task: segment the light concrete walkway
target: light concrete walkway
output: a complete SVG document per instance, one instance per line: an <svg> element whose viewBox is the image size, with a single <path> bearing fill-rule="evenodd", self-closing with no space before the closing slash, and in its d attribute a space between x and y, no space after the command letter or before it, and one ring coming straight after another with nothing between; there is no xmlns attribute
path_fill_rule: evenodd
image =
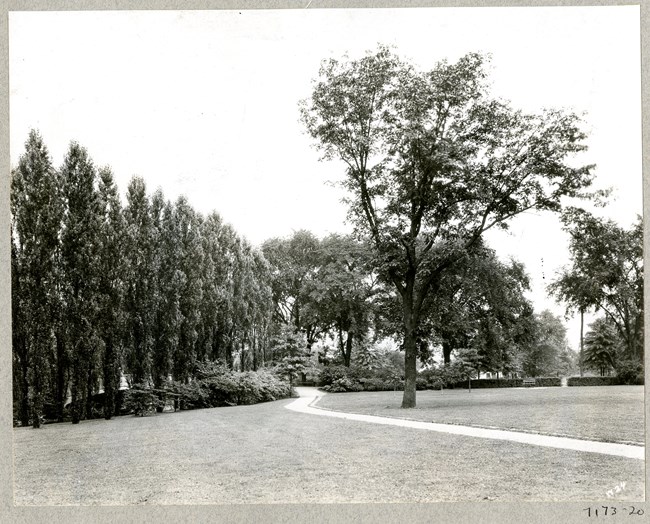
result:
<svg viewBox="0 0 650 524"><path fill-rule="evenodd" d="M641 460L645 460L645 446L639 446L543 435L511 431L487 429L476 427L425 422L349 413L320 409L315 407L316 401L326 393L315 388L300 387L296 388L300 397L284 407L291 410L303 413L380 424L412 428L482 438L512 441L532 445L619 456Z"/></svg>

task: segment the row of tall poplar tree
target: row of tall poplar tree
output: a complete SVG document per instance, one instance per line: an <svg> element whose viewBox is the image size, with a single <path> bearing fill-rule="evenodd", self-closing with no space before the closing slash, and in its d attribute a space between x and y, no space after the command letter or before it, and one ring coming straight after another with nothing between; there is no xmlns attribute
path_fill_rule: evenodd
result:
<svg viewBox="0 0 650 524"><path fill-rule="evenodd" d="M15 412L22 425L38 425L45 408L58 420L63 420L66 401L71 400L70 413L73 423L93 415L93 395L102 383L105 394L104 417L109 418L116 413L115 397L123 374L133 384L152 382L156 388L169 378L186 382L191 376L195 361L219 359L232 367L234 358L242 369L256 369L268 358L266 345L273 309L269 266L262 254L213 213L205 217L195 211L183 196L170 203L159 189L149 196L143 180L134 176L129 185L123 206L110 168L96 168L84 147L72 142L61 166L56 169L40 134L32 130L12 176L11 199L12 225L11 260L12 277L13 373Z"/></svg>

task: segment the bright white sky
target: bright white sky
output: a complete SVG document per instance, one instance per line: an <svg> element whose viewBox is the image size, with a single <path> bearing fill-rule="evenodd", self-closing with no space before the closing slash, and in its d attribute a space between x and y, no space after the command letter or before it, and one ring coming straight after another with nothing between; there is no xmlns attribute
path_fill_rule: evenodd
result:
<svg viewBox="0 0 650 524"><path fill-rule="evenodd" d="M548 106L587 112L590 151L579 161L597 164L597 186L614 187L616 200L602 212L628 227L642 210L639 6L618 7L353 9L345 10L51 12L10 12L10 112L11 162L15 166L31 127L39 129L57 166L61 164L71 139L86 147L97 165L111 165L122 194L134 173L144 178L150 192L160 186L169 199L184 193L195 208L204 213L216 210L253 244L303 228L320 235L347 230L340 190L325 183L342 177L341 164L320 162L299 121L298 101L308 96L322 58L361 55L379 42L396 45L397 52L425 70L444 57L452 61L470 51L492 52L493 92L525 110L536 111ZM490 235L489 240L502 256L512 255L524 262L533 280L532 298L538 311L548 307L560 315L564 309L546 296L544 289L558 268L567 262L566 239L555 217L530 214L513 223L511 235ZM577 347L578 321L568 322L571 346Z"/></svg>

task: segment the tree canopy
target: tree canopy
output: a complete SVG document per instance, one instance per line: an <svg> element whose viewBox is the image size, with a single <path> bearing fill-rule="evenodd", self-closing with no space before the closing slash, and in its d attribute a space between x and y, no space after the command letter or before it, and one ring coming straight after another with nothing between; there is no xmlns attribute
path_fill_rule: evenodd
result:
<svg viewBox="0 0 650 524"><path fill-rule="evenodd" d="M563 269L548 288L560 300L567 304L568 309L603 311L615 326L624 343L626 356L641 362L643 357L643 226L640 217L630 229L623 228L611 220L601 219L582 209L569 207L562 215L565 230L570 234L571 265Z"/></svg>
<svg viewBox="0 0 650 524"><path fill-rule="evenodd" d="M560 110L547 110L535 115L525 113L490 95L485 68L489 58L472 52L453 63L442 61L424 72L395 55L389 48L383 47L359 59L323 60L311 97L301 103L302 122L325 160L340 159L346 171L342 184L348 195L349 216L358 233L368 238L377 254L379 274L394 286L401 299L406 371L403 407L415 407L417 339L425 299L439 288L443 276L488 229L507 228L510 219L530 209L560 211L562 197L581 197L592 181L591 166L577 166L568 160L586 149L585 138L578 115Z"/></svg>

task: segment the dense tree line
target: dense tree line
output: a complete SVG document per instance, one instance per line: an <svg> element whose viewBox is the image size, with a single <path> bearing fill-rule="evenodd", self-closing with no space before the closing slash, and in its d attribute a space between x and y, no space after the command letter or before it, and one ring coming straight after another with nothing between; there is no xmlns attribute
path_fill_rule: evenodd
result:
<svg viewBox="0 0 650 524"><path fill-rule="evenodd" d="M104 388L104 417L109 418L116 413L117 392L123 375L133 384L146 382L158 387L170 378L186 383L193 375L197 362L218 360L243 370L255 370L266 362L272 309L270 267L263 255L214 213L205 217L195 211L183 196L171 203L159 189L149 196L143 180L134 176L127 189L125 205L121 201L110 168L96 168L84 147L72 142L60 168L55 168L41 136L32 130L12 177L11 197L12 229L11 261L12 273L13 368L15 411L21 424L38 426L45 410L61 421L69 394L72 422L93 416L93 395Z"/></svg>
<svg viewBox="0 0 650 524"><path fill-rule="evenodd" d="M513 218L532 209L560 213L571 240L572 267L565 269L549 289L571 312L603 311L606 319L594 326L581 360L602 372L621 363L631 369L643 361L643 277L640 220L630 231L576 208L563 208L566 198L591 198L592 166L576 163L574 157L586 149L583 124L576 114L554 110L529 115L490 94L486 71L487 57L472 52L452 64L443 61L422 72L383 46L361 59L324 60L310 98L301 103L302 122L326 160L340 159L354 236L331 235L321 240L306 231L267 240L258 251L214 212L204 217L182 196L171 203L160 189L150 194L142 179L133 177L122 201L110 168L97 168L84 148L72 142L60 167L55 167L40 135L32 130L11 179L11 242L14 406L17 420L37 426L45 410L59 420L69 415L74 423L94 415L93 397L103 388L103 414L107 419L118 412L120 380L160 388L170 379L185 385L195 377L197 367L208 362L216 369L256 370L270 363L281 363L290 378L307 367L305 361L315 344L334 346L333 355L321 354L321 362L370 366L374 357L367 349L378 336L398 337L403 352L404 408L414 407L418 361L429 366L434 350L442 349L442 366L456 358L467 370L536 375L566 373L573 365L561 320L546 311L536 315L525 295L529 280L520 262L503 262L483 241L486 230L507 227Z"/></svg>

